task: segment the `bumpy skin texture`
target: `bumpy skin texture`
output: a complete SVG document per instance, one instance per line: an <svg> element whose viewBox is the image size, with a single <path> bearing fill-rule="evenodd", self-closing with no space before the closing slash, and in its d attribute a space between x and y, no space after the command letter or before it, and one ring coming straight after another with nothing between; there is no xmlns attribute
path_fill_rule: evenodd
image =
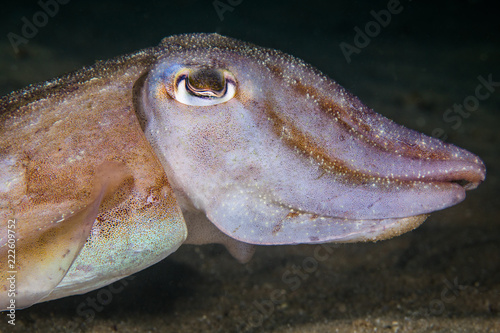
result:
<svg viewBox="0 0 500 333"><path fill-rule="evenodd" d="M2 172L0 188L0 281L0 305L3 309L10 299L7 295L9 271L16 271L16 307L24 307L48 298L55 298L91 290L133 273L162 259L172 252L184 241L187 231L182 215L161 165L143 134L133 108L133 86L155 54L150 50L93 66L50 82L34 86L2 98L0 161ZM7 267L7 223L9 219L16 221L15 267ZM61 235L61 228L70 229Z"/></svg>
<svg viewBox="0 0 500 333"><path fill-rule="evenodd" d="M412 229L424 221L428 213L453 205L464 199L466 189L473 189L485 178L485 167L479 158L464 150L400 126L375 113L333 81L302 61L275 50L266 49L215 34L195 34L166 37L159 46L92 66L53 81L30 87L2 98L0 160L3 173L0 177L0 256L7 257L7 220L16 219L17 306L27 306L37 302L92 290L151 265L176 250L181 243L222 243L241 261L248 260L253 251L253 244L280 244L338 242L385 239ZM188 96L196 105L181 104L176 93L179 72L195 71L200 68L207 72L220 70L232 77L235 96L210 106L211 100ZM9 300L6 295L8 270L13 270L2 260L0 266L0 305L3 309Z"/></svg>
<svg viewBox="0 0 500 333"><path fill-rule="evenodd" d="M375 113L333 81L303 62L278 51L260 48L215 35L189 36L167 38L162 43L170 48L168 55L153 67L142 88L142 101L145 133L157 153L178 196L205 213L209 220L230 237L253 244L317 243L331 241L350 241L382 239L396 235L415 227L425 219L425 214L460 202L465 196L465 188L453 181L463 180L472 189L484 178L484 165L477 157L459 148L405 128ZM174 74L182 67L221 68L234 74L237 81L237 92L234 98L222 104L201 107L179 104L171 95Z"/></svg>

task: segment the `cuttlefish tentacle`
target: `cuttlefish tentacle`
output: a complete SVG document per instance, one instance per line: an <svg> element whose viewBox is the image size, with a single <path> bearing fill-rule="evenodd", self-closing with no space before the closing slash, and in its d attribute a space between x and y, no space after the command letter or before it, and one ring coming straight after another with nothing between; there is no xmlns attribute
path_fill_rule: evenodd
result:
<svg viewBox="0 0 500 333"><path fill-rule="evenodd" d="M331 79L302 61L278 51L259 47L215 34L189 34L166 38L158 46L97 64L54 80L29 87L0 98L0 256L7 258L7 220L16 220L18 228L18 307L93 290L151 265L172 253L184 242L192 244L221 243L242 263L252 256L255 244L283 244L363 241L389 238L415 228L433 211L454 205L465 198L465 190L474 188L485 179L485 166L478 157L460 148L405 128L374 112ZM4 309L10 301L7 293L6 266L1 260L0 308Z"/></svg>

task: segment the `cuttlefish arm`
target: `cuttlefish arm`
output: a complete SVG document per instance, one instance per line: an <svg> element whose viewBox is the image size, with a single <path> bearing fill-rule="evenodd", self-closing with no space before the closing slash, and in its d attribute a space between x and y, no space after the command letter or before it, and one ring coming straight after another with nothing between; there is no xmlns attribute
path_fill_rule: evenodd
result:
<svg viewBox="0 0 500 333"><path fill-rule="evenodd" d="M274 50L266 49L215 34L194 34L168 37L159 46L95 65L64 77L1 98L0 163L5 172L0 177L0 255L7 255L6 220L15 219L19 228L17 236L20 259L17 265L19 284L17 299L20 306L92 290L149 266L176 250L180 244L223 243L241 262L250 259L255 244L280 244L342 242L385 239L412 229L422 223L430 212L454 205L464 199L466 189L473 189L485 178L485 167L478 157L464 150L400 126L375 113L333 81L301 60ZM7 267L2 262L0 287L7 291ZM0 289L0 306L4 309L10 300ZM36 285L35 274L50 282Z"/></svg>

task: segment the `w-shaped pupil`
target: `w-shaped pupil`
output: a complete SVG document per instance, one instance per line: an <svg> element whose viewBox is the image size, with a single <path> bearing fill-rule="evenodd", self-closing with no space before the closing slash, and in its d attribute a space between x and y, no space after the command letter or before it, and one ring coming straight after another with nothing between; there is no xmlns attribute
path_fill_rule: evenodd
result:
<svg viewBox="0 0 500 333"><path fill-rule="evenodd" d="M224 94L226 86L225 77L222 71L215 69L207 69L199 69L190 73L188 79L188 87L193 93L205 95L205 94L216 95L218 98Z"/></svg>

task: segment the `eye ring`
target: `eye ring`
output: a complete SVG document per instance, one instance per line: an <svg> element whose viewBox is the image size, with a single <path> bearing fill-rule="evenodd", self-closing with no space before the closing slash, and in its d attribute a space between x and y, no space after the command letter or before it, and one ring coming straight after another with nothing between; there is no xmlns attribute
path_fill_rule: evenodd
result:
<svg viewBox="0 0 500 333"><path fill-rule="evenodd" d="M207 106L219 104L226 102L233 98L236 93L236 81L232 73L224 69L212 68L184 68L177 72L173 81L173 97L179 102L183 104L197 106Z"/></svg>

